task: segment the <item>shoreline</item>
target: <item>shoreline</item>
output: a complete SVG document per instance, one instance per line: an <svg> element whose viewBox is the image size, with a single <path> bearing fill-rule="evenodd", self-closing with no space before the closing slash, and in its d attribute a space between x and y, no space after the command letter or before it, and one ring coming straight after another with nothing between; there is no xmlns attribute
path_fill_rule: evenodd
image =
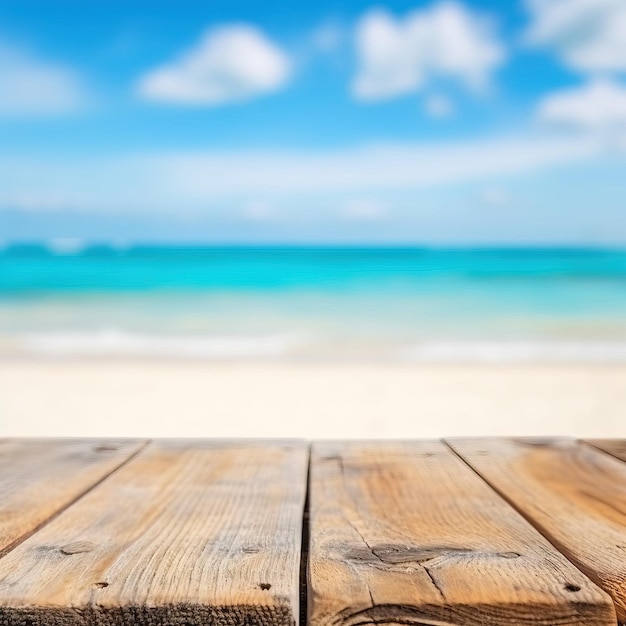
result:
<svg viewBox="0 0 626 626"><path fill-rule="evenodd" d="M0 357L0 436L294 437L309 438L427 438L449 436L535 436L626 437L626 364L581 363L507 364L330 362L221 362L181 359L101 358L41 359Z"/></svg>

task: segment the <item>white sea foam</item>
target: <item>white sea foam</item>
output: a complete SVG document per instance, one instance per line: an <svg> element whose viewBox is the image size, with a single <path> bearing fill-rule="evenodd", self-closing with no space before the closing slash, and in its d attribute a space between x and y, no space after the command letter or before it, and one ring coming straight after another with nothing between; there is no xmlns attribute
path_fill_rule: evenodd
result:
<svg viewBox="0 0 626 626"><path fill-rule="evenodd" d="M150 357L216 360L243 360L266 359L289 360L293 358L332 361L361 360L375 360L411 363L488 363L626 363L626 341L592 340L491 340L420 341L404 346L390 344L386 346L358 344L336 338L332 341L320 341L320 336L289 333L203 335L138 333L117 329L102 329L95 331L36 332L15 335L0 342L0 353L16 353L53 357Z"/></svg>
<svg viewBox="0 0 626 626"><path fill-rule="evenodd" d="M455 362L484 363L546 363L576 362L593 363L626 363L626 341L581 341L531 340L501 341L483 341L425 342L414 345L400 351L398 355L400 359L412 362L430 362L451 363Z"/></svg>
<svg viewBox="0 0 626 626"><path fill-rule="evenodd" d="M154 335L133 333L114 329L104 329L96 332L63 332L31 333L23 335L18 339L18 348L27 353L54 357L95 356L168 357L198 359L228 359L277 358L287 355L298 343L298 338L287 335L230 336Z"/></svg>

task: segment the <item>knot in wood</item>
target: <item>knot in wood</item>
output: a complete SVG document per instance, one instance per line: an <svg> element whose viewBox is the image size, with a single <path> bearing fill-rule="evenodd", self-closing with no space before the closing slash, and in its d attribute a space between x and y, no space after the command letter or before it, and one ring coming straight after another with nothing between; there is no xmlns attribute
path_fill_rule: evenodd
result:
<svg viewBox="0 0 626 626"><path fill-rule="evenodd" d="M70 555L92 551L96 547L93 543L86 541L78 541L67 544L60 548L61 552L66 555Z"/></svg>

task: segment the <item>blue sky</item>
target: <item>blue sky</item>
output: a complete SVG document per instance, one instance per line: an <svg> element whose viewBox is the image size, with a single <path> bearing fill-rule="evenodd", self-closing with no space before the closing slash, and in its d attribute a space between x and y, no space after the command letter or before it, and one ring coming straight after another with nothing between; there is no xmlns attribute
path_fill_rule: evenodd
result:
<svg viewBox="0 0 626 626"><path fill-rule="evenodd" d="M1 0L0 5L0 241L76 238L101 241L314 242L361 242L445 244L525 244L626 245L626 4L623 0L557 0L386 2L292 3L236 1L157 1Z"/></svg>

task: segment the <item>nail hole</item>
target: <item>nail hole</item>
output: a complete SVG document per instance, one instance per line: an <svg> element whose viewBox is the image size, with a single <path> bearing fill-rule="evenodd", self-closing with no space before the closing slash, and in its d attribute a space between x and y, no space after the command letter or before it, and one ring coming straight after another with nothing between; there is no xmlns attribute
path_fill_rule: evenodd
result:
<svg viewBox="0 0 626 626"><path fill-rule="evenodd" d="M271 584L267 583L259 583L259 586L261 590L270 590L271 588Z"/></svg>
<svg viewBox="0 0 626 626"><path fill-rule="evenodd" d="M570 592L577 592L581 590L582 589L578 586L570 583L568 583L565 585L565 589Z"/></svg>
<svg viewBox="0 0 626 626"><path fill-rule="evenodd" d="M100 588L105 588L109 586L109 583L107 582L96 582L94 585L95 587Z"/></svg>

